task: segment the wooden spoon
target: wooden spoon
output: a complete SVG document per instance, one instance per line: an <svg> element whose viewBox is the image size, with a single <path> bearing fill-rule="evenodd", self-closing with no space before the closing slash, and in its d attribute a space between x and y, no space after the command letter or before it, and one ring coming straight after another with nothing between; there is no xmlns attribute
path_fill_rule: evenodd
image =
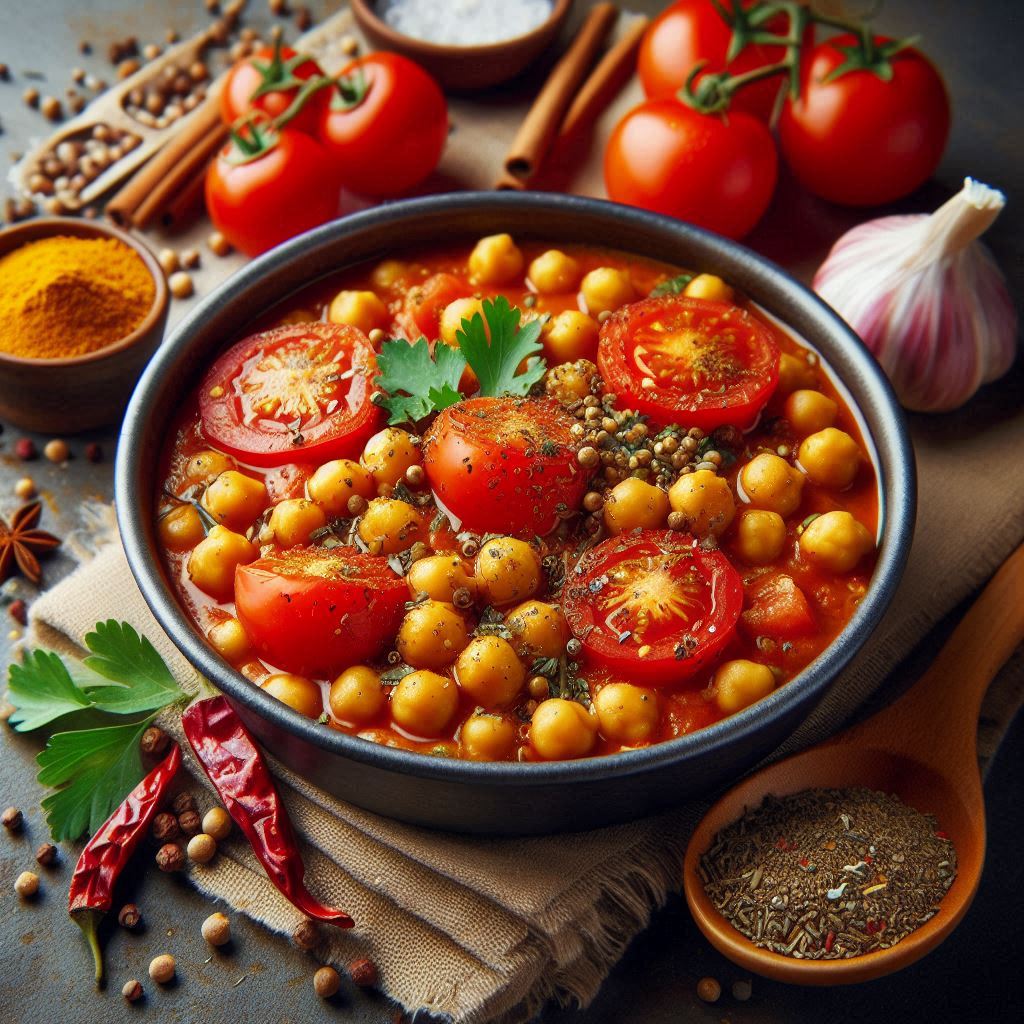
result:
<svg viewBox="0 0 1024 1024"><path fill-rule="evenodd" d="M721 953L752 972L786 982L808 985L835 985L870 980L906 967L937 946L963 918L978 888L986 848L984 803L976 749L976 729L982 699L991 680L1024 638L1024 544L1001 567L946 642L930 668L908 692L890 707L822 744L757 772L726 793L706 814L691 837L684 862L684 887L689 907L700 929ZM700 857L709 849L716 833L771 794L782 796L810 788L866 787L897 794L905 803L933 816L952 841L958 857L958 875L931 919L891 948L847 959L813 961L788 957L757 947L732 926L716 909L703 888L698 869Z"/></svg>

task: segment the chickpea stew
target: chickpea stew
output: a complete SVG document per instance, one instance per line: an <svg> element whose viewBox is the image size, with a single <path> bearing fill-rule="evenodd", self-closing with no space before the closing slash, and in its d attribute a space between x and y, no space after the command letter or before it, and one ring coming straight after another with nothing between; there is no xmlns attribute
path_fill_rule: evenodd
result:
<svg viewBox="0 0 1024 1024"><path fill-rule="evenodd" d="M549 245L496 234L461 248L401 255L313 285L219 357L180 411L163 455L158 530L167 572L185 609L215 650L252 682L307 717L370 741L424 753L477 760L544 761L613 753L689 734L750 706L789 681L835 640L864 596L873 570L879 505L875 475L853 413L810 353L719 278L596 247Z"/></svg>

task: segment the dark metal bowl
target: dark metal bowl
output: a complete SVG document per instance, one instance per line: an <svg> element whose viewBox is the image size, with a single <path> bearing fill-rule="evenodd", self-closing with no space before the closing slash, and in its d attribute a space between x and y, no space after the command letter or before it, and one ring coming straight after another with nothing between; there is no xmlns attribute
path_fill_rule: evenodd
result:
<svg viewBox="0 0 1024 1024"><path fill-rule="evenodd" d="M400 202L342 219L299 237L252 262L201 303L157 353L128 404L116 465L116 500L120 530L130 565L150 609L184 655L226 694L253 732L281 761L339 797L383 815L426 826L485 834L534 834L586 828L640 817L734 779L787 737L818 702L872 633L892 598L908 555L917 504L914 462L902 412L884 375L860 341L831 309L782 270L738 244L668 218L589 199L543 194L473 193ZM699 732L643 749L577 761L545 763L478 763L437 758L381 746L322 726L298 714L245 679L209 647L180 606L165 575L156 541L154 506L160 453L173 412L214 357L267 309L325 275L411 247L430 247L502 231L518 236L608 246L717 274L730 281L818 351L861 415L863 433L878 476L881 502L879 555L873 580L855 615L833 644L792 681L746 710Z"/></svg>

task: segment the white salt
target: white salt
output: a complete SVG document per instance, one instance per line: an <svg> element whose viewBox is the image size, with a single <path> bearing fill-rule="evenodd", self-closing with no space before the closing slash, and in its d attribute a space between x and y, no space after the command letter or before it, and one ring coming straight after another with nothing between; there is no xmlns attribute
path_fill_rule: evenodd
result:
<svg viewBox="0 0 1024 1024"><path fill-rule="evenodd" d="M530 32L549 18L552 12L552 0L378 0L377 13L392 29L405 35L433 43L464 46L502 42Z"/></svg>

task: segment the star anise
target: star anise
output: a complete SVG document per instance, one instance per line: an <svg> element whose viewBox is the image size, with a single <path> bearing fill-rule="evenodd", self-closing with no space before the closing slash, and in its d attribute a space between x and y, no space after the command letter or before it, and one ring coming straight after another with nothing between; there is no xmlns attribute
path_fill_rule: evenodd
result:
<svg viewBox="0 0 1024 1024"><path fill-rule="evenodd" d="M41 577L41 570L36 553L53 549L60 545L60 539L49 533L35 528L41 515L41 502L33 502L22 506L15 511L9 524L0 518L0 583L5 580L17 569L34 584L39 584Z"/></svg>

